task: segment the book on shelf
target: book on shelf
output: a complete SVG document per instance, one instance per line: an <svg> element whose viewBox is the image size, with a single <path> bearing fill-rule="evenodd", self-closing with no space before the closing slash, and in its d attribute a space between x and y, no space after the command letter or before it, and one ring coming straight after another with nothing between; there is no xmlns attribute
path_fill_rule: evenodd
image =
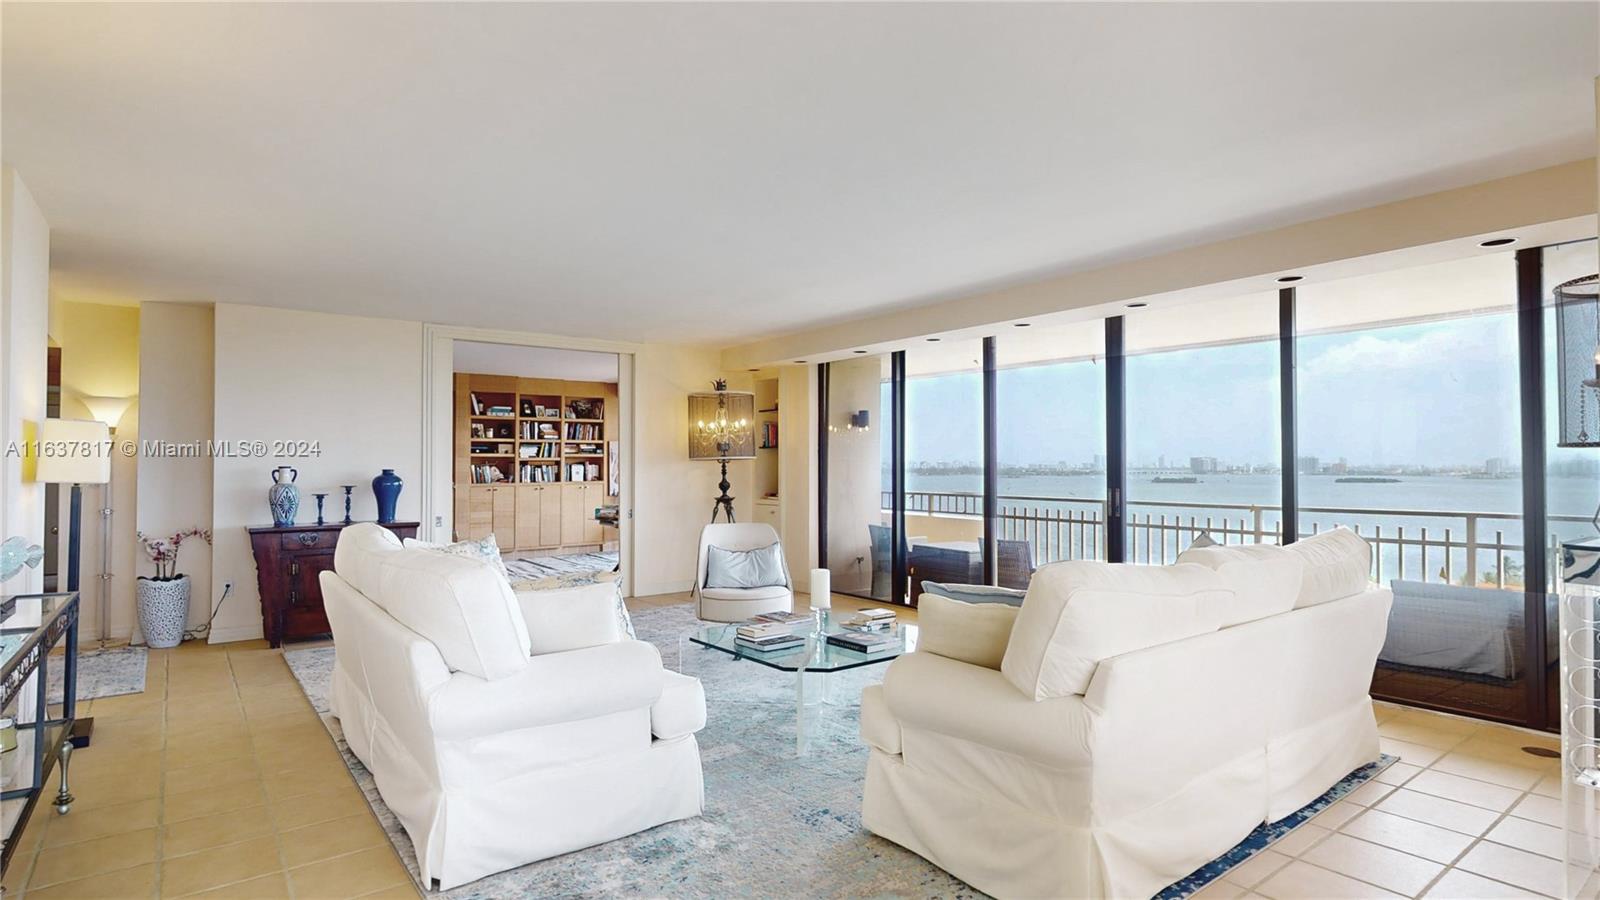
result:
<svg viewBox="0 0 1600 900"><path fill-rule="evenodd" d="M829 644L862 653L870 654L893 650L903 645L898 635L852 631L845 631L826 635L826 640Z"/></svg>
<svg viewBox="0 0 1600 900"><path fill-rule="evenodd" d="M514 411L511 406L501 405L493 405L486 408L484 415L492 417L502 417L509 418L514 417Z"/></svg>
<svg viewBox="0 0 1600 900"><path fill-rule="evenodd" d="M475 392L469 392L469 402L473 415L483 415L483 404L479 400Z"/></svg>
<svg viewBox="0 0 1600 900"><path fill-rule="evenodd" d="M586 476L585 480L592 481L599 481L601 476L599 463L591 462L585 464Z"/></svg>
<svg viewBox="0 0 1600 900"><path fill-rule="evenodd" d="M552 483L558 480L556 467L548 465L523 464L519 470L519 481L526 483Z"/></svg>

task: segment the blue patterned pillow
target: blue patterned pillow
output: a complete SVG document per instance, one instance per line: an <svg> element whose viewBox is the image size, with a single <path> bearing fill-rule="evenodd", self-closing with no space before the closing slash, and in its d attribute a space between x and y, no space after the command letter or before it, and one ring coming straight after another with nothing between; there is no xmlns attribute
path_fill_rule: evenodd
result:
<svg viewBox="0 0 1600 900"><path fill-rule="evenodd" d="M514 579L510 581L513 592L553 590L610 582L615 585L615 604L621 630L630 639L638 639L625 604L623 579L620 573L605 571L584 571L556 574L534 579Z"/></svg>
<svg viewBox="0 0 1600 900"><path fill-rule="evenodd" d="M448 554L483 560L490 563L501 575L509 581L509 574L494 535L490 535L482 539L461 541L449 544L439 544L411 538L404 539L404 547L429 549Z"/></svg>

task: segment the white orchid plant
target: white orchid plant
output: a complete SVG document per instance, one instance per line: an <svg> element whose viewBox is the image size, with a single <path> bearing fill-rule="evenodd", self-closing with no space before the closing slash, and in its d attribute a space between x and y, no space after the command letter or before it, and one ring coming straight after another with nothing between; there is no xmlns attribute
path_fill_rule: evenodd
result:
<svg viewBox="0 0 1600 900"><path fill-rule="evenodd" d="M179 551L186 540L198 538L211 545L212 540L212 531L197 528L181 531L164 538L152 538L140 531L136 535L145 554L156 567L155 581L171 581L184 576L176 571L176 564Z"/></svg>

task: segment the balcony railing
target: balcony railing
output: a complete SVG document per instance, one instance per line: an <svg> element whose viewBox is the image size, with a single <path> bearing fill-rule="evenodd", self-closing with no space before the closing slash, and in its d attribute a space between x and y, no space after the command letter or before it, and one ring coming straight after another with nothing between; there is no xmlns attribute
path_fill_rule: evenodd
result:
<svg viewBox="0 0 1600 900"><path fill-rule="evenodd" d="M1501 587L1522 587L1521 515L1511 513L1374 508L1301 507L1301 538L1344 524L1373 544L1373 579L1397 579ZM1129 503L1129 560L1136 563L1169 564L1202 532L1223 544L1279 543L1282 529L1281 506L1197 502L1133 501ZM1035 566L1064 560L1101 558L1106 514L1105 501L1058 497L1001 495L997 503L998 539L1028 542ZM907 513L971 519L971 539L981 535L982 495L972 493L912 491L906 493ZM1590 520L1577 516L1549 516L1550 522L1578 526ZM891 496L885 491L881 503L887 512Z"/></svg>

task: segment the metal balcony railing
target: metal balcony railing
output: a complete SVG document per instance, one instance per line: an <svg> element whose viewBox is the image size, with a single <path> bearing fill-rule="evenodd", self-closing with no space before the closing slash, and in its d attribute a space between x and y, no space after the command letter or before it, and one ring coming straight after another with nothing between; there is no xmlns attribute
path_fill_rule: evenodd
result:
<svg viewBox="0 0 1600 900"><path fill-rule="evenodd" d="M1301 507L1302 538L1344 524L1373 544L1373 578L1379 581L1394 579L1520 588L1523 553L1520 514L1492 512L1329 507ZM1282 539L1281 507L1203 502L1133 501L1129 503L1129 556L1132 563L1170 564L1201 532L1224 544L1277 543ZM1035 566L1064 560L1101 558L1106 514L1105 501L1063 497L1003 495L997 498L998 538L1028 542ZM976 493L907 491L906 513L971 519L973 540L981 534L982 495ZM1590 520L1577 516L1549 516L1549 522L1572 526L1575 532ZM881 504L887 512L891 496L884 491ZM1556 539L1548 539L1553 553Z"/></svg>

